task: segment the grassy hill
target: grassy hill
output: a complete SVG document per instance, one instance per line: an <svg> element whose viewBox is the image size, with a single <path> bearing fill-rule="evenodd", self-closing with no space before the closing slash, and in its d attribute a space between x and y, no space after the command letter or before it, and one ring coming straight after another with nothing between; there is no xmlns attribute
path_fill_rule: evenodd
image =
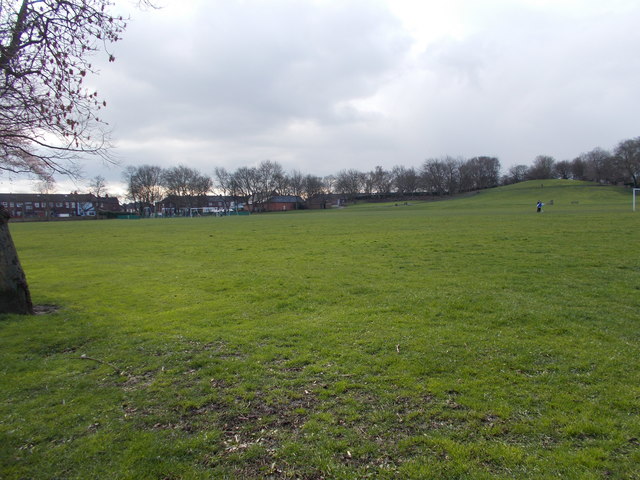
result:
<svg viewBox="0 0 640 480"><path fill-rule="evenodd" d="M448 201L357 205L342 210L259 215L243 217L15 224L11 228L37 304L57 304L61 309L46 317L0 316L0 478L358 478L639 478L640 400L639 256L640 214L632 212L629 190L563 181L527 182ZM534 213L538 198L548 204L543 215Z"/></svg>
<svg viewBox="0 0 640 480"><path fill-rule="evenodd" d="M631 210L632 192L628 188L571 180L554 180L531 181L460 195L456 197L442 197L432 202L424 202L425 206L448 215L457 210L463 211L467 210L482 211L487 214L498 213L528 213L535 212L536 201L541 200L546 205L546 211L555 213L602 210L609 211L615 210L626 211ZM383 204L362 203L355 206L356 209L374 209L380 206L404 206L403 202L390 202ZM423 203L412 201L412 207Z"/></svg>
<svg viewBox="0 0 640 480"><path fill-rule="evenodd" d="M480 202L497 206L527 206L534 207L538 199L544 202L548 208L553 204L555 210L565 210L584 207L605 207L609 209L613 207L630 208L631 200L631 193L629 189L607 185L602 185L586 182L571 180L546 180L544 181L530 181L481 192Z"/></svg>

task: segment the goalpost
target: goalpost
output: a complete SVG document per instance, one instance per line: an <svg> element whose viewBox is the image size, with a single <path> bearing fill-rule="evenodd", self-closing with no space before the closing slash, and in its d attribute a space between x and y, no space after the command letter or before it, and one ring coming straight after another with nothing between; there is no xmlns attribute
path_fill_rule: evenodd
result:
<svg viewBox="0 0 640 480"><path fill-rule="evenodd" d="M633 188L633 197L632 206L634 213L636 210L636 196L637 192L640 192L640 188Z"/></svg>

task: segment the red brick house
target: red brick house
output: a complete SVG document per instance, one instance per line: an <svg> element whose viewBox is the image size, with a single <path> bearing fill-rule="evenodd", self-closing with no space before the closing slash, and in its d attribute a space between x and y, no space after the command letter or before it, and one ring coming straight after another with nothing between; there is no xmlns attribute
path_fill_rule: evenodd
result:
<svg viewBox="0 0 640 480"><path fill-rule="evenodd" d="M258 201L250 199L248 203L249 203L251 211L258 212L271 212L295 210L304 208L304 201L300 196L290 195L275 195L268 197L264 200L258 200Z"/></svg>

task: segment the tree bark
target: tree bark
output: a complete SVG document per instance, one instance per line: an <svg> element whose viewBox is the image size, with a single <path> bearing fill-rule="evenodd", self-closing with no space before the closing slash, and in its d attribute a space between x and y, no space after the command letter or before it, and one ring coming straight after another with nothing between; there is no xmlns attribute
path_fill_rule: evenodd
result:
<svg viewBox="0 0 640 480"><path fill-rule="evenodd" d="M28 286L25 275L18 258L14 243L10 234L8 222L10 218L9 212L0 204L0 314L6 313L30 315L34 313L33 306Z"/></svg>

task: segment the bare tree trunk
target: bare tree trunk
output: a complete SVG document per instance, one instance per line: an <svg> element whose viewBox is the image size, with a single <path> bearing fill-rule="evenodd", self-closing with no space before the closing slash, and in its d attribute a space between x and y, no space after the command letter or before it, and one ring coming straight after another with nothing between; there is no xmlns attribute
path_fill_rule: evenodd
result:
<svg viewBox="0 0 640 480"><path fill-rule="evenodd" d="M10 234L8 222L10 218L9 212L0 204L0 314L4 313L25 314L34 314L33 307L25 275L18 258L14 243Z"/></svg>

